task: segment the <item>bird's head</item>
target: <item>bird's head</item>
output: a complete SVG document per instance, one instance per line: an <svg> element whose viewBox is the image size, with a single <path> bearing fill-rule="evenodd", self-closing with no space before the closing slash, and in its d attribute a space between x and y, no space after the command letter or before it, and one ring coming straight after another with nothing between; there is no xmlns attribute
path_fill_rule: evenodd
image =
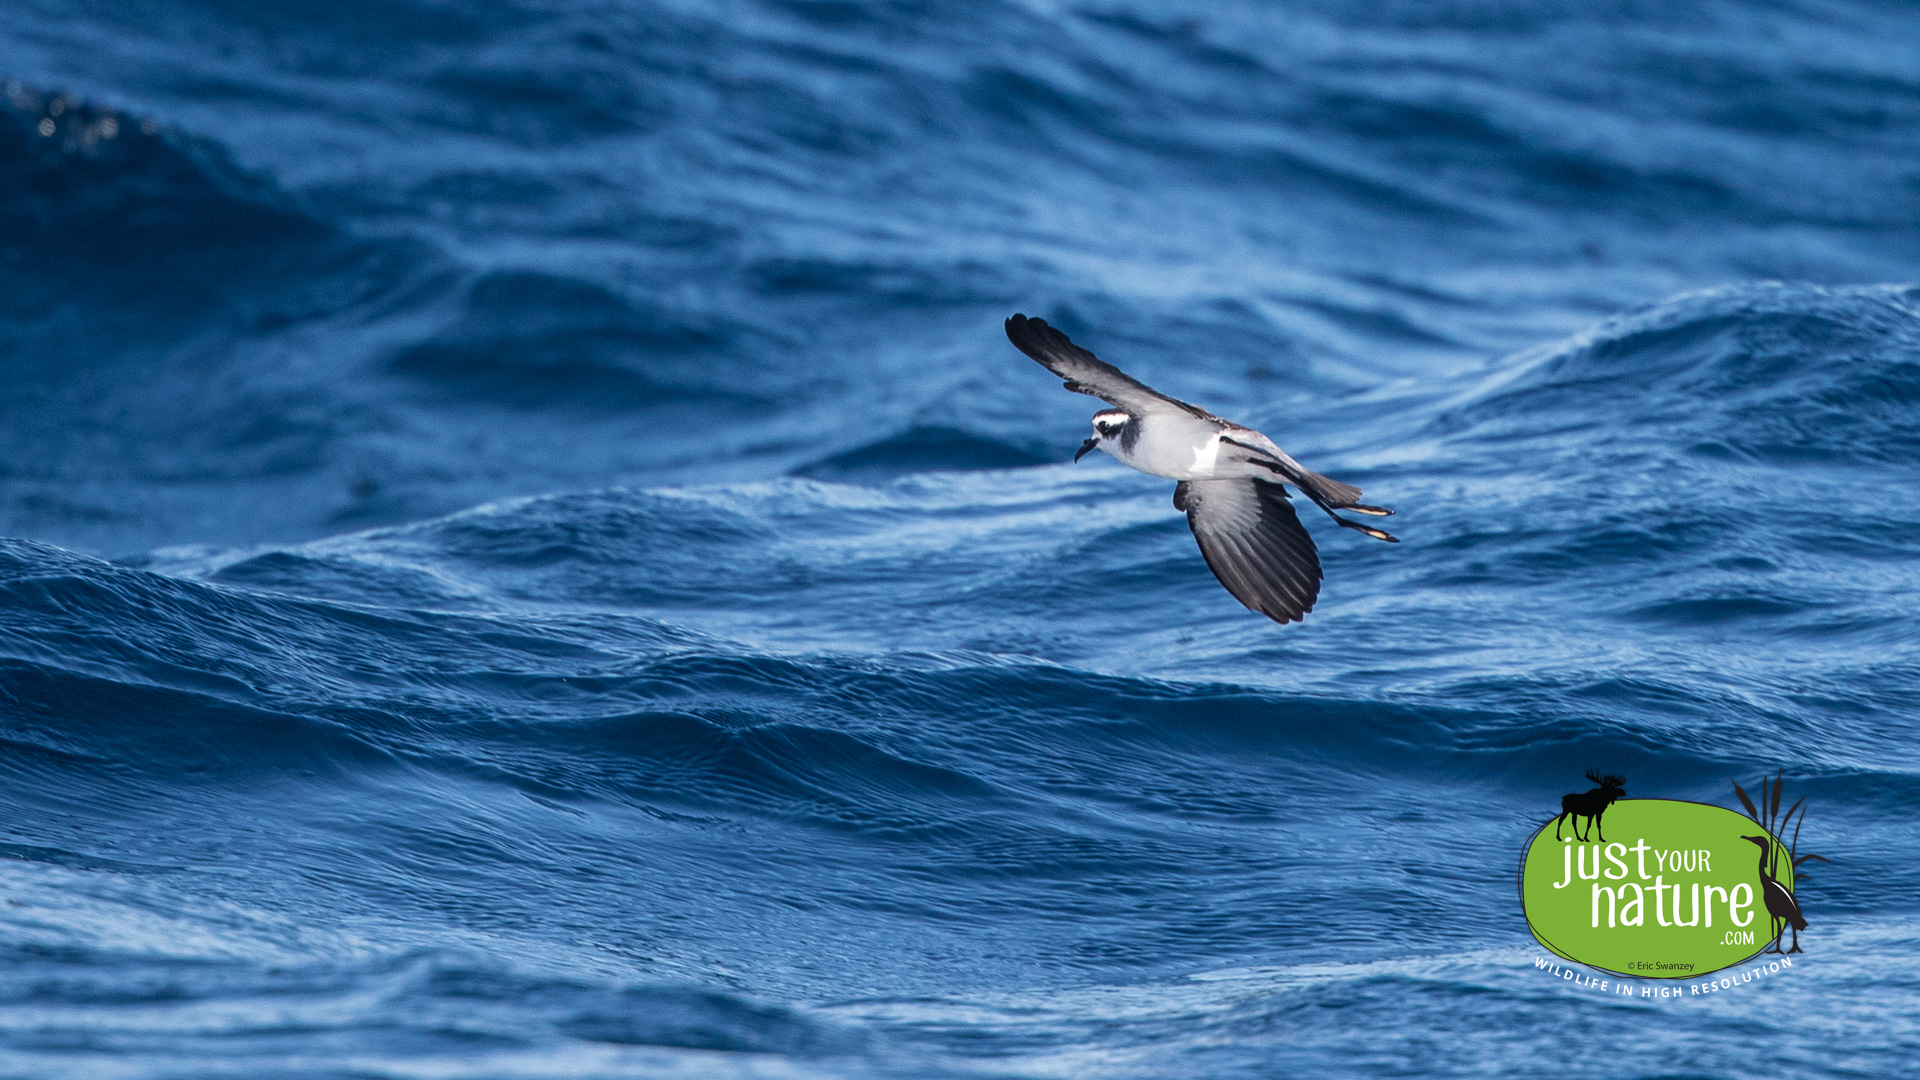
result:
<svg viewBox="0 0 1920 1080"><path fill-rule="evenodd" d="M1121 438L1127 427L1134 420L1130 413L1117 409L1107 409L1095 414L1092 420L1094 433L1082 445L1073 457L1075 462L1096 448L1102 448Z"/></svg>
<svg viewBox="0 0 1920 1080"><path fill-rule="evenodd" d="M1744 836L1743 834L1742 839L1752 842L1761 847L1763 851L1770 848L1772 842L1770 838L1757 836Z"/></svg>

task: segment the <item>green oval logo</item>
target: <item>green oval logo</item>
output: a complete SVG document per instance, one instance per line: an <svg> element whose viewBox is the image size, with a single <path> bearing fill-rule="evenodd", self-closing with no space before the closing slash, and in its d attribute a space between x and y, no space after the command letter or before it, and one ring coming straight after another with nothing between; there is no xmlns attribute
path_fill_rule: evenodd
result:
<svg viewBox="0 0 1920 1080"><path fill-rule="evenodd" d="M1773 944L1786 922L1777 912L1790 905L1794 882L1793 860L1787 849L1755 820L1728 809L1700 803L1654 799L1620 799L1604 809L1604 833L1590 821L1584 830L1578 818L1562 817L1543 825L1529 844L1522 865L1521 901L1531 930L1541 944L1560 957L1606 971L1640 978L1687 978L1739 964Z"/></svg>

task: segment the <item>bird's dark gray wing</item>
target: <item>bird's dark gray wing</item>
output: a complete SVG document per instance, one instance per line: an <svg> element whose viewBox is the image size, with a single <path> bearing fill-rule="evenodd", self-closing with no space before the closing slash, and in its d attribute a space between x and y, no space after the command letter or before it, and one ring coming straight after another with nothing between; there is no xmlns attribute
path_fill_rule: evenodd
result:
<svg viewBox="0 0 1920 1080"><path fill-rule="evenodd" d="M1096 397L1138 415L1172 407L1197 416L1212 418L1206 411L1158 392L1096 357L1089 351L1076 345L1064 334L1041 319L1015 314L1006 321L1005 328L1009 340L1024 353L1063 379L1066 389Z"/></svg>
<svg viewBox="0 0 1920 1080"><path fill-rule="evenodd" d="M1298 621L1313 608L1323 576L1315 548L1280 484L1248 479L1184 481L1175 489L1174 506L1185 511L1205 560L1221 584L1244 605L1281 623Z"/></svg>

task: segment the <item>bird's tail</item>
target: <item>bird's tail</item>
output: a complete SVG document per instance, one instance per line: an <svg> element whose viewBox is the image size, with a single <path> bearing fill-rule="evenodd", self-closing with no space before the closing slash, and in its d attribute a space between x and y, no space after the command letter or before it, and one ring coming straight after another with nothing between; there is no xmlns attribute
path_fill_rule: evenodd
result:
<svg viewBox="0 0 1920 1080"><path fill-rule="evenodd" d="M1257 432L1237 433L1239 438L1228 435L1220 437L1223 442L1252 452L1248 459L1251 463L1265 467L1302 490L1319 506L1330 514L1336 509L1349 509L1372 516L1391 516L1394 511L1381 507L1362 504L1357 501L1363 489L1308 470ZM1374 534L1379 532L1350 522L1350 526Z"/></svg>
<svg viewBox="0 0 1920 1080"><path fill-rule="evenodd" d="M1294 482L1324 507L1331 509L1348 509L1372 516L1390 516L1393 511L1380 507L1367 505L1356 502L1363 491L1359 488L1301 468Z"/></svg>

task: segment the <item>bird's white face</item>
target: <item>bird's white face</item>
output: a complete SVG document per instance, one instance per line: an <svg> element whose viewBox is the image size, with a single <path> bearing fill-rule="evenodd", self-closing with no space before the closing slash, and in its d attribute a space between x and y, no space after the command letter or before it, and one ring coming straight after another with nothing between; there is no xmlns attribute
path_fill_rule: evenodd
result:
<svg viewBox="0 0 1920 1080"><path fill-rule="evenodd" d="M1132 417L1126 412L1119 410L1104 410L1094 415L1092 422L1095 433L1082 446L1075 456L1075 461L1097 447L1112 453L1115 442L1121 438Z"/></svg>
<svg viewBox="0 0 1920 1080"><path fill-rule="evenodd" d="M1118 438L1122 430L1131 419L1131 415L1119 410L1104 410L1094 415L1092 421L1096 437L1104 441L1113 438Z"/></svg>

